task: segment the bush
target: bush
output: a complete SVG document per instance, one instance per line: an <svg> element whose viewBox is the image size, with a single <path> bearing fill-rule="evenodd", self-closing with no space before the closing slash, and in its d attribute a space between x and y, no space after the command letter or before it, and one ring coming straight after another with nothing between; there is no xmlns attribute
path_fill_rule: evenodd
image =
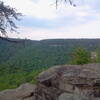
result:
<svg viewBox="0 0 100 100"><path fill-rule="evenodd" d="M96 57L96 63L100 63L100 49L96 51L97 56Z"/></svg>

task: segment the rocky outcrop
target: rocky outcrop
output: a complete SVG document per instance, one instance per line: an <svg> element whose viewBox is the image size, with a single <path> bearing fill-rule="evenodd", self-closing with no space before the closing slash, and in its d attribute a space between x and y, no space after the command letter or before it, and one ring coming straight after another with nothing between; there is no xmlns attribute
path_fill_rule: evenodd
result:
<svg viewBox="0 0 100 100"><path fill-rule="evenodd" d="M37 76L37 81L38 81L36 85L26 84L25 84L18 88L14 90L7 90L0 93L0 100L100 100L100 64L88 64L86 65L74 65L56 66L51 68L46 71L43 72L39 74L38 78Z"/></svg>
<svg viewBox="0 0 100 100"><path fill-rule="evenodd" d="M18 88L16 89L6 90L2 92L0 92L0 100L34 100L33 93L33 91L35 91L36 86L28 83L24 84L23 84Z"/></svg>
<svg viewBox="0 0 100 100"><path fill-rule="evenodd" d="M46 71L41 73L37 78L38 82L38 88L36 89L37 99L35 100L100 100L100 64L90 64L86 65L71 65L59 66L53 67ZM42 99L39 99L40 97ZM39 94L39 98L38 97Z"/></svg>

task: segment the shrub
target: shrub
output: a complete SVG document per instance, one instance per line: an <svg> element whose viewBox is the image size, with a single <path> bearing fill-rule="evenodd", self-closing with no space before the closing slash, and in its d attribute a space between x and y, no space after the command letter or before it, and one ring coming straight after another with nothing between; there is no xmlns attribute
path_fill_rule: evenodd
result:
<svg viewBox="0 0 100 100"><path fill-rule="evenodd" d="M86 64L91 62L91 59L90 54L85 48L79 47L80 48L76 48L73 53L72 58L72 64Z"/></svg>

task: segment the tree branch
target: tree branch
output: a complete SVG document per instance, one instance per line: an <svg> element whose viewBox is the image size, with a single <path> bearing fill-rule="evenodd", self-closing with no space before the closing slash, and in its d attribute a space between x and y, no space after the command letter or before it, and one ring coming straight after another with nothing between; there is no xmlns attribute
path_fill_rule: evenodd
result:
<svg viewBox="0 0 100 100"><path fill-rule="evenodd" d="M56 9L58 6L58 2L63 1L71 3L69 4L75 7L77 6L72 2L74 1L71 0L56 0Z"/></svg>
<svg viewBox="0 0 100 100"><path fill-rule="evenodd" d="M0 39L6 41L14 43L24 43L26 41L24 40L16 40L4 37L1 37L0 35Z"/></svg>

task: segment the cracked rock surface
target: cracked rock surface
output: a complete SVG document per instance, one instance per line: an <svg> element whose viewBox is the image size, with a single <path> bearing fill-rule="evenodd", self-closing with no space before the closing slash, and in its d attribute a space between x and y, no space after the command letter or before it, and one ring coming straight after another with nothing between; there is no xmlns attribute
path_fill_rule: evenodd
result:
<svg viewBox="0 0 100 100"><path fill-rule="evenodd" d="M41 99L38 98L38 95L36 100L100 100L100 64L88 64L86 65L73 65L57 66L53 67L49 69L48 70L41 73L40 74L37 78L38 82L38 86L40 86L40 88L39 88L42 92L42 94L40 95ZM40 93L37 88L37 94L40 94ZM48 91L48 93L49 94L45 95L47 92L45 92ZM48 96L49 98L49 99L47 98ZM47 90L45 91L43 90ZM50 89L52 90L49 90Z"/></svg>

